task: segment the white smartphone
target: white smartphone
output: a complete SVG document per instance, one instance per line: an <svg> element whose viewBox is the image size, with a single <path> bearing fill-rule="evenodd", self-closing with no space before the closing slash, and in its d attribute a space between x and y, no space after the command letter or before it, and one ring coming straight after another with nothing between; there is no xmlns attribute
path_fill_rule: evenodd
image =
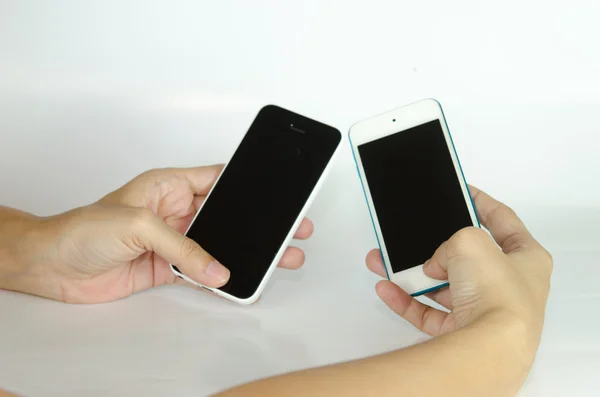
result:
<svg viewBox="0 0 600 397"><path fill-rule="evenodd" d="M470 226L480 226L452 139L445 120L442 108L436 100L426 99L359 122L352 126L349 132L350 142L372 220L388 278L415 297L447 286L447 282L430 278L423 273L422 264L431 257L438 247L460 229Z"/></svg>
<svg viewBox="0 0 600 397"><path fill-rule="evenodd" d="M230 270L230 280L223 286L217 289L201 286L222 297L241 304L251 304L257 300L320 188L329 170L342 138L341 133L337 129L274 105L268 105L261 109L187 230L186 235L197 243L217 260ZM175 266L171 265L172 271L178 276L194 284L199 285L179 271Z"/></svg>

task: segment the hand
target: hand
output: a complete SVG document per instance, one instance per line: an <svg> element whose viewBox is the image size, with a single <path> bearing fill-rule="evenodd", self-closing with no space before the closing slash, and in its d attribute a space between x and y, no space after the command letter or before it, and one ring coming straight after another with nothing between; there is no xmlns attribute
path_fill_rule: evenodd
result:
<svg viewBox="0 0 600 397"><path fill-rule="evenodd" d="M197 244L183 235L221 171L222 165L185 169L167 169L153 170L140 175L119 189L109 194L94 204L43 220L37 229L35 241L42 245L36 251L43 252L27 274L31 288L27 292L73 303L92 303L112 301L155 286L174 283L192 285L175 276L170 270L169 263L176 265L187 276L204 285L216 288L225 284L229 277L229 271L215 260ZM290 269L300 268L304 261L304 252L298 248L289 247L278 266ZM299 239L307 239L312 234L313 224L305 218L294 236Z"/></svg>
<svg viewBox="0 0 600 397"><path fill-rule="evenodd" d="M438 279L449 279L451 287L431 295L433 299L451 309L451 313L435 310L414 299L390 281L379 281L376 291L388 306L420 329L432 335L444 335L410 347L350 362L346 362L265 379L226 391L218 396L276 395L303 396L319 396L342 395L350 397L367 395L378 396L433 396L448 395L465 397L486 396L515 396L527 377L539 343L552 265L551 257L533 238L511 209L473 188L473 196L480 218L498 244L484 231L478 228L468 228L460 231L439 247L425 267L425 274ZM385 272L379 251L371 251L367 257L367 264L370 269L384 277Z"/></svg>
<svg viewBox="0 0 600 397"><path fill-rule="evenodd" d="M552 259L549 253L535 240L515 213L508 207L475 188L469 187L481 224L489 230L494 240L482 229L472 227L461 230L440 246L423 268L426 275L436 279L449 280L450 287L426 295L448 309L450 313L434 309L418 301L394 284L387 280L378 282L376 290L381 299L394 311L419 329L433 336L437 336L469 325L492 312L504 312L523 321L539 337L543 324L546 301L549 294ZM366 262L370 270L385 277L385 271L379 250L373 250L367 255Z"/></svg>

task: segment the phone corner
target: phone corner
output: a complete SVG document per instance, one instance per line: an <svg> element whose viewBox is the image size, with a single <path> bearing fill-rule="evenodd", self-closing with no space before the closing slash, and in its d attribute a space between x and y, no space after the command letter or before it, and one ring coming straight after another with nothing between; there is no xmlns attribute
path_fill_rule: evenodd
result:
<svg viewBox="0 0 600 397"><path fill-rule="evenodd" d="M352 133L353 131L351 126L347 131L346 136L350 145L352 145Z"/></svg>
<svg viewBox="0 0 600 397"><path fill-rule="evenodd" d="M365 120L361 120L354 122L348 129L347 136L350 144L352 145L352 137L356 130L358 125L362 123Z"/></svg>
<svg viewBox="0 0 600 397"><path fill-rule="evenodd" d="M357 134L356 130L351 127L346 135L347 136L348 144L350 148L355 161L356 161L356 155L355 150L356 148L355 143L360 140L360 138L356 139L356 134Z"/></svg>
<svg viewBox="0 0 600 397"><path fill-rule="evenodd" d="M257 291L256 293L251 296L247 298L241 299L243 298L237 298L236 297L235 302L241 305L248 306L252 305L258 302L261 296L261 292Z"/></svg>
<svg viewBox="0 0 600 397"><path fill-rule="evenodd" d="M261 107L258 113L261 114L259 113L267 112L271 110L278 110L282 109L281 107L272 103L268 103Z"/></svg>
<svg viewBox="0 0 600 397"><path fill-rule="evenodd" d="M427 97L421 100L421 102L424 102L429 103L437 107L442 108L441 102L436 98L432 97Z"/></svg>
<svg viewBox="0 0 600 397"><path fill-rule="evenodd" d="M340 146L341 146L344 140L344 135L338 128L331 126L330 127L334 133L335 132L336 137L337 141L336 149Z"/></svg>
<svg viewBox="0 0 600 397"><path fill-rule="evenodd" d="M169 264L169 267L172 273L176 276L180 278L183 278L181 273L178 270L173 264Z"/></svg>

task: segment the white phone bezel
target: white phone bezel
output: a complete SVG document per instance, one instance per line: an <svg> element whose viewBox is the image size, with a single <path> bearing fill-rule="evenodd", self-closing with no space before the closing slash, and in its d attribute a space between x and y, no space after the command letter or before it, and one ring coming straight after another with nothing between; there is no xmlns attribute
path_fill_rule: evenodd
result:
<svg viewBox="0 0 600 397"><path fill-rule="evenodd" d="M222 291L217 288L211 288L196 282L185 275L179 272L170 264L171 271L177 276L192 284L210 291L221 297L239 304L245 305L249 305L257 301L287 248L322 186L331 168L333 161L339 150L344 138L340 132L340 140L320 177L283 243L254 294L248 298L242 299ZM186 235L204 206L209 199L212 192L215 187L228 166L229 161L224 167L193 219L185 232ZM243 139L246 134L244 134L238 143L234 152L236 152Z"/></svg>
<svg viewBox="0 0 600 397"><path fill-rule="evenodd" d="M390 261L375 209L358 149L360 145L391 135L395 134L437 119L440 121L445 138L464 197L474 227L480 227L470 194L441 106L435 99L425 99L358 122L349 129L349 139L352 150L379 245L388 279L398 285L411 295L416 296L442 288L448 285L447 281L433 279L425 275L422 269L422 264L394 274L390 265Z"/></svg>

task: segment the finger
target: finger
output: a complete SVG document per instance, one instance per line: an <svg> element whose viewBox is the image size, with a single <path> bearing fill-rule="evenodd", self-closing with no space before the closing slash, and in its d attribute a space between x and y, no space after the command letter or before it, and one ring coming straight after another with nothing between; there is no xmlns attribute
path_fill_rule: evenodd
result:
<svg viewBox="0 0 600 397"><path fill-rule="evenodd" d="M427 297L446 308L453 311L452 296L449 288L442 288L442 289L426 294Z"/></svg>
<svg viewBox="0 0 600 397"><path fill-rule="evenodd" d="M205 198L204 196L195 196L190 206L189 212L188 216L180 217L177 215L171 217L165 218L165 222L171 227L180 233L185 234L196 215Z"/></svg>
<svg viewBox="0 0 600 397"><path fill-rule="evenodd" d="M195 196L190 206L189 213L187 216L181 217L176 216L169 218L165 219L166 223L177 231L182 234L186 233L190 225L196 216L205 199L205 196Z"/></svg>
<svg viewBox="0 0 600 397"><path fill-rule="evenodd" d="M312 234L314 230L314 226L313 222L309 219L308 218L304 218L297 230L294 236L295 239L305 240L309 238Z"/></svg>
<svg viewBox="0 0 600 397"><path fill-rule="evenodd" d="M448 250L449 240L440 245L435 251L433 256L423 264L423 271L427 276L437 280L448 280Z"/></svg>
<svg viewBox="0 0 600 397"><path fill-rule="evenodd" d="M221 163L216 165L188 168L165 169L161 170L162 173L171 175L172 174L184 179L188 182L193 193L198 196L206 196L219 177L224 167Z"/></svg>
<svg viewBox="0 0 600 397"><path fill-rule="evenodd" d="M423 264L423 270L426 275L437 280L448 280L448 269L452 261L460 260L461 262L482 260L489 261L490 255L498 254L502 254L490 237L485 231L477 227L469 227L461 229L457 232L448 240L440 245L431 258Z"/></svg>
<svg viewBox="0 0 600 397"><path fill-rule="evenodd" d="M529 247L534 244L537 245L532 236L524 224L514 211L509 207L493 198L484 192L472 186L468 186L479 218L483 226L489 230L497 244L502 248L503 252L508 253Z"/></svg>
<svg viewBox="0 0 600 397"><path fill-rule="evenodd" d="M203 204L206 198L206 196L195 196L192 203L193 207L193 210L194 216L199 210Z"/></svg>
<svg viewBox="0 0 600 397"><path fill-rule="evenodd" d="M136 213L133 224L134 240L140 241L146 249L155 252L170 263L174 265L184 274L195 281L206 286L216 288L225 284L229 278L229 270L214 259L196 243L170 227L163 221L149 210L139 209Z"/></svg>
<svg viewBox="0 0 600 397"><path fill-rule="evenodd" d="M185 234L195 215L196 214L191 214L181 218L176 216L174 217L168 217L164 219L165 223L172 228L181 234Z"/></svg>
<svg viewBox="0 0 600 397"><path fill-rule="evenodd" d="M382 277L387 278L387 276L384 265L380 249L372 249L368 254L366 259L367 267L373 272L378 275ZM442 289L426 294L426 296L443 306L451 310L452 310L452 304L450 291L447 287Z"/></svg>
<svg viewBox="0 0 600 397"><path fill-rule="evenodd" d="M298 269L304 264L305 260L305 256L304 251L296 247L288 247L284 253L277 267L288 269Z"/></svg>
<svg viewBox="0 0 600 397"><path fill-rule="evenodd" d="M387 275L381 253L380 249L373 249L367 254L366 261L367 268L374 273L382 277L387 278Z"/></svg>
<svg viewBox="0 0 600 397"><path fill-rule="evenodd" d="M376 284L376 291L379 296L389 308L420 330L432 336L437 336L454 329L455 324L453 315L446 313L423 304L412 297L395 284L386 280L382 280Z"/></svg>

